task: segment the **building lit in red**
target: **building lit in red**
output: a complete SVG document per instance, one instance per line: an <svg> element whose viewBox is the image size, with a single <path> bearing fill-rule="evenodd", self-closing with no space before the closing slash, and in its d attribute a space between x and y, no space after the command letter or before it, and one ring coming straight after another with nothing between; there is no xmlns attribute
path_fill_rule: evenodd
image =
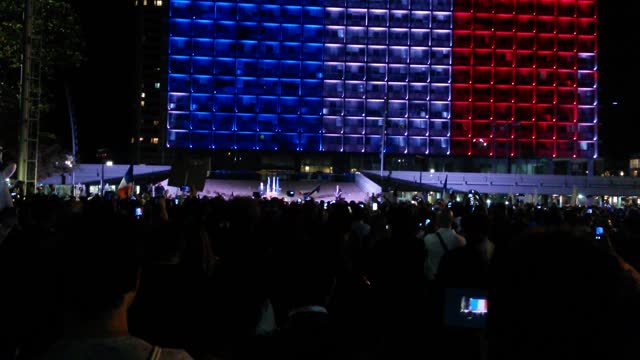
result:
<svg viewBox="0 0 640 360"><path fill-rule="evenodd" d="M594 0L454 0L451 142L451 153L459 155L511 157L578 158L597 158L597 45L596 8Z"/></svg>

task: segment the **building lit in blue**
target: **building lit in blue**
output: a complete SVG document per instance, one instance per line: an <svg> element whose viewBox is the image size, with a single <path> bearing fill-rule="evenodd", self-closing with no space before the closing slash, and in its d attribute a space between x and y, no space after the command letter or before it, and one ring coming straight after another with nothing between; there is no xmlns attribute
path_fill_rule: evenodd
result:
<svg viewBox="0 0 640 360"><path fill-rule="evenodd" d="M242 1L210 1L185 0L170 2L167 145L172 148L348 152L372 153L381 151L383 130L386 152L446 155L450 152L452 35L453 17L451 0L327 0L290 1L286 0Z"/></svg>

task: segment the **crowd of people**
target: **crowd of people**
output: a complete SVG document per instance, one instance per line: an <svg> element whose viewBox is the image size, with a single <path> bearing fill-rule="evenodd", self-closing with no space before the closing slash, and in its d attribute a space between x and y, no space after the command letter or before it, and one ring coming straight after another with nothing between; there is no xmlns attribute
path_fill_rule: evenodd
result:
<svg viewBox="0 0 640 360"><path fill-rule="evenodd" d="M486 208L482 200L438 204L384 201L374 208L371 203L308 201L290 203L278 198L221 197L189 196L177 202L161 195L123 199L95 196L63 199L53 195L37 195L20 200L0 211L0 276L3 299L0 321L0 359L242 359L270 357L289 359L355 359L409 358L522 359L591 357L625 359L636 358L635 341L640 336L638 301L640 286L640 211L636 208L537 207L531 204L509 205L497 202ZM481 302L488 310L484 326L454 326L445 321L446 293L452 289L488 294ZM606 230L602 238L593 236L596 225Z"/></svg>

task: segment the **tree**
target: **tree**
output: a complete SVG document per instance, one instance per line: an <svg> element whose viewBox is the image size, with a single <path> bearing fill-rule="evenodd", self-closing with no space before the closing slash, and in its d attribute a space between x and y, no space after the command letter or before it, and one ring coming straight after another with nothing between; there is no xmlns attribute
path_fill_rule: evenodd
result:
<svg viewBox="0 0 640 360"><path fill-rule="evenodd" d="M31 0L38 3L34 8L34 35L40 37L41 50L39 54L41 66L41 116L47 113L54 98L54 80L83 63L85 46L81 30L74 10L67 0ZM0 143L17 153L17 137L20 114L20 77L23 48L23 18L24 0L0 0Z"/></svg>

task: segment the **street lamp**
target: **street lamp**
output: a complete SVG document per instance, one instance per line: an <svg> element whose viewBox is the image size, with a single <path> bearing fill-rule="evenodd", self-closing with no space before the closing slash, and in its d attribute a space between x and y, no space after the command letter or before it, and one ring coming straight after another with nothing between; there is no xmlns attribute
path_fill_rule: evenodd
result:
<svg viewBox="0 0 640 360"><path fill-rule="evenodd" d="M108 161L102 162L101 167L101 171L100 188L100 192L101 196L104 196L104 170L105 164L109 167L113 165L113 162L110 160L106 160Z"/></svg>
<svg viewBox="0 0 640 360"><path fill-rule="evenodd" d="M72 184L71 191L71 196L75 196L75 167L74 169L75 161L75 157L72 155L67 155L67 160L64 162L71 172L71 180Z"/></svg>

